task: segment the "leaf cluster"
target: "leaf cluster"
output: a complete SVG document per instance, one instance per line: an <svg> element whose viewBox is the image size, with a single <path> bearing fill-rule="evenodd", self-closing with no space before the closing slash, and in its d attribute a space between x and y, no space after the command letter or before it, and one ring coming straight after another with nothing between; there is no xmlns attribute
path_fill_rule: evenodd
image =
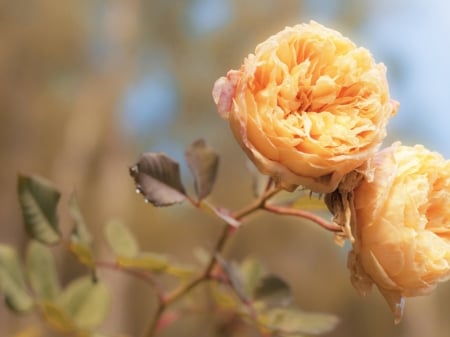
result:
<svg viewBox="0 0 450 337"><path fill-rule="evenodd" d="M68 208L72 221L72 228L68 237L63 237L58 218L57 210L61 194L53 184L42 177L30 175L19 175L17 181L18 200L22 211L24 225L30 239L23 259L15 247L0 243L0 290L8 307L15 312L23 314L37 312L55 331L72 336L89 337L100 337L98 330L108 313L111 305L111 294L109 289L98 276L98 268L109 268L145 280L154 290L158 305L145 336L151 337L160 329L177 318L178 314L170 316L168 309L200 284L208 283L219 310L230 311L253 327L263 336L300 336L321 334L331 330L337 323L336 317L324 314L306 313L294 305L290 287L282 278L268 273L258 261L249 258L239 264L227 260L222 254L222 249L230 235L240 226L242 219L256 210L263 209L281 214L298 214L297 208L302 196L289 199L290 213L278 206L269 206L266 201L280 191L271 182L254 172L254 189L256 200L241 210L234 213L209 203L206 199L212 192L218 171L219 157L214 149L201 139L188 146L185 152L186 163L193 176L195 198L188 194L180 175L179 163L163 153L143 153L129 170L137 191L146 201L157 207L168 206L187 201L196 208L223 220L223 231L211 253L203 252L201 256L202 265L200 269L178 263L168 255L144 250L140 246L132 231L122 222L116 220L106 223L104 234L114 259L105 261L96 259L93 249L93 239L74 194L69 197ZM55 264L53 246L59 244L67 248L87 270L84 274L62 286ZM169 275L177 280L177 288L168 290L160 284L160 275ZM43 335L39 330L29 330L36 336Z"/></svg>

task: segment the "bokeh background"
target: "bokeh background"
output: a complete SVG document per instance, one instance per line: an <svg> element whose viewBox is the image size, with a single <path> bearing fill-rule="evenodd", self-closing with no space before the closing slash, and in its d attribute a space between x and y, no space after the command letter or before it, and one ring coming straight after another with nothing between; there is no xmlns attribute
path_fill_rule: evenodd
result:
<svg viewBox="0 0 450 337"><path fill-rule="evenodd" d="M185 145L202 136L221 154L221 167L212 202L235 210L251 200L251 185L245 158L232 137L227 125L216 113L210 93L214 81L229 69L239 67L243 59L259 42L288 25L313 20L339 30L358 44L369 48L377 60L387 64L392 96L401 102L401 108L389 127L387 143L400 139L406 144L422 143L450 158L449 108L450 68L450 4L440 0L144 0L1 0L0 9L0 241L16 245L22 253L26 240L16 199L16 172L37 173L51 179L64 193L59 216L65 231L70 229L66 202L71 191L76 190L87 221L96 237L96 253L103 258L112 257L103 240L103 225L112 218L122 219L136 233L143 248L174 255L180 262L192 263L194 247L210 249L220 230L219 222L187 205L166 209L152 208L136 195L126 169L142 151L163 151L182 162ZM336 313L342 321L330 337L371 336L396 336L400 337L449 336L450 284L443 284L430 296L408 300L404 320L397 326L379 293L375 291L365 299L359 297L351 286L346 265L347 249L335 246L331 234L309 223L268 215L258 215L234 238L226 249L227 256L237 260L250 256L261 259L269 270L284 277L293 288L297 303L306 310ZM113 290L114 299L110 316L101 329L104 334L138 336L143 332L154 307L152 291L140 282L117 273L102 271L101 275ZM205 314L185 318L164 332L163 336L220 336L215 319ZM39 321L35 316L17 317L0 306L0 336L12 336ZM63 283L85 271L63 250L54 249ZM183 177L192 192L188 171L183 163Z"/></svg>

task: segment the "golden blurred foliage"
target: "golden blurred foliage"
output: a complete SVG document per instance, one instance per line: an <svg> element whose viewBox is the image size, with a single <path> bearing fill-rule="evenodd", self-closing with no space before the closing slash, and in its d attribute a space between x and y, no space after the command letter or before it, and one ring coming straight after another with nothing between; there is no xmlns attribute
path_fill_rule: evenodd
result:
<svg viewBox="0 0 450 337"><path fill-rule="evenodd" d="M76 190L85 217L95 237L97 255L106 258L112 255L104 245L103 225L111 218L118 218L131 227L146 250L173 254L182 262L194 262L194 247L211 249L220 229L216 220L186 205L165 209L154 209L136 195L127 171L141 151L169 151L181 161L185 146L202 136L222 155L217 186L210 199L218 205L233 209L241 207L252 199L250 176L246 169L246 160L229 132L227 123L221 121L215 110L210 93L215 80L229 69L239 67L243 58L262 40L287 25L310 20L311 1L241 0L126 0L1 0L0 5L0 170L0 240L23 248L26 238L16 197L17 172L37 173L53 181L64 192L59 214L61 225L66 233L72 228L66 207L70 192ZM336 313L342 320L336 331L328 334L335 337L362 336L446 336L450 326L444 312L450 308L436 299L448 294L443 286L433 296L410 301L403 324L394 327L392 316L379 293L362 300L351 286L346 266L346 250L334 245L332 235L311 224L260 213L250 221L227 246L226 255L234 260L249 256L260 258L270 271L282 275L294 288L296 300L306 310ZM153 293L145 284L120 273L101 271L100 275L113 290L112 313L102 329L107 336L140 336L154 310ZM221 317L211 314L188 315L163 332L160 336L227 336L220 328ZM0 306L0 335L5 336L36 336L37 317L17 317ZM341 0L335 19L336 27L349 31L365 18L367 1ZM134 116L124 103L129 97L131 90L147 81L151 84L143 88L144 112L154 117L145 123L128 120ZM65 250L55 247L61 277L64 283L85 271ZM185 184L193 191L191 178L185 174ZM127 124L140 126L138 132ZM249 330L239 335L250 336ZM44 336L53 336L49 330Z"/></svg>

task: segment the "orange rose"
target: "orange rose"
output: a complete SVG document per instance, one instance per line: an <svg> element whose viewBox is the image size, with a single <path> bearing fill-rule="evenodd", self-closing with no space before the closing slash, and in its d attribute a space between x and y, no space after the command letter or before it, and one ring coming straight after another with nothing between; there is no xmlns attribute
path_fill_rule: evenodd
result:
<svg viewBox="0 0 450 337"><path fill-rule="evenodd" d="M349 255L349 267L352 273L352 283L362 294L366 293L374 282L385 297L396 315L397 322L401 317L403 308L403 298L426 294L435 288L437 283L450 278L450 161L446 161L437 153L431 152L419 145L412 147L402 146L397 143L374 156L373 182L363 180L353 192L353 207L352 230L354 239L353 248Z"/></svg>
<svg viewBox="0 0 450 337"><path fill-rule="evenodd" d="M327 193L334 190L344 175L358 167L374 154L385 136L388 119L396 112L398 104L390 99L384 65L375 63L369 51L355 46L351 41L340 34L315 22L287 28L257 46L255 53L248 56L239 70L230 70L226 76L216 80L213 91L213 98L222 117L228 118L235 137L249 157L262 173L272 176L281 186L290 190L301 184L315 192Z"/></svg>

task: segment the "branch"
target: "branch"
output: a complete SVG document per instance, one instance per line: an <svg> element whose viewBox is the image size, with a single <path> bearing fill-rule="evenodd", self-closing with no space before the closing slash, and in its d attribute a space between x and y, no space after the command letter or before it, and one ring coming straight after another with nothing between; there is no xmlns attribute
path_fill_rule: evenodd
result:
<svg viewBox="0 0 450 337"><path fill-rule="evenodd" d="M176 289L171 293L164 297L159 299L157 310L144 336L149 337L154 336L159 320L165 309L177 301L188 293L199 284L209 279L211 272L217 264L217 257L222 251L231 233L236 229L225 223L222 231L213 250L213 253L210 260L202 273L190 282ZM233 213L232 217L237 220L240 220L260 209L264 209L266 201L269 199L281 190L279 187L274 187L269 183L266 188L265 192L257 199L249 205L234 213ZM195 207L196 203L191 201Z"/></svg>
<svg viewBox="0 0 450 337"><path fill-rule="evenodd" d="M325 229L332 232L342 232L342 227L339 226L333 223L329 222L325 220L321 217L314 214L310 212L298 209L282 206L273 205L265 204L263 208L267 211L273 213L281 215L285 215L294 216L306 219L311 221L315 223Z"/></svg>

